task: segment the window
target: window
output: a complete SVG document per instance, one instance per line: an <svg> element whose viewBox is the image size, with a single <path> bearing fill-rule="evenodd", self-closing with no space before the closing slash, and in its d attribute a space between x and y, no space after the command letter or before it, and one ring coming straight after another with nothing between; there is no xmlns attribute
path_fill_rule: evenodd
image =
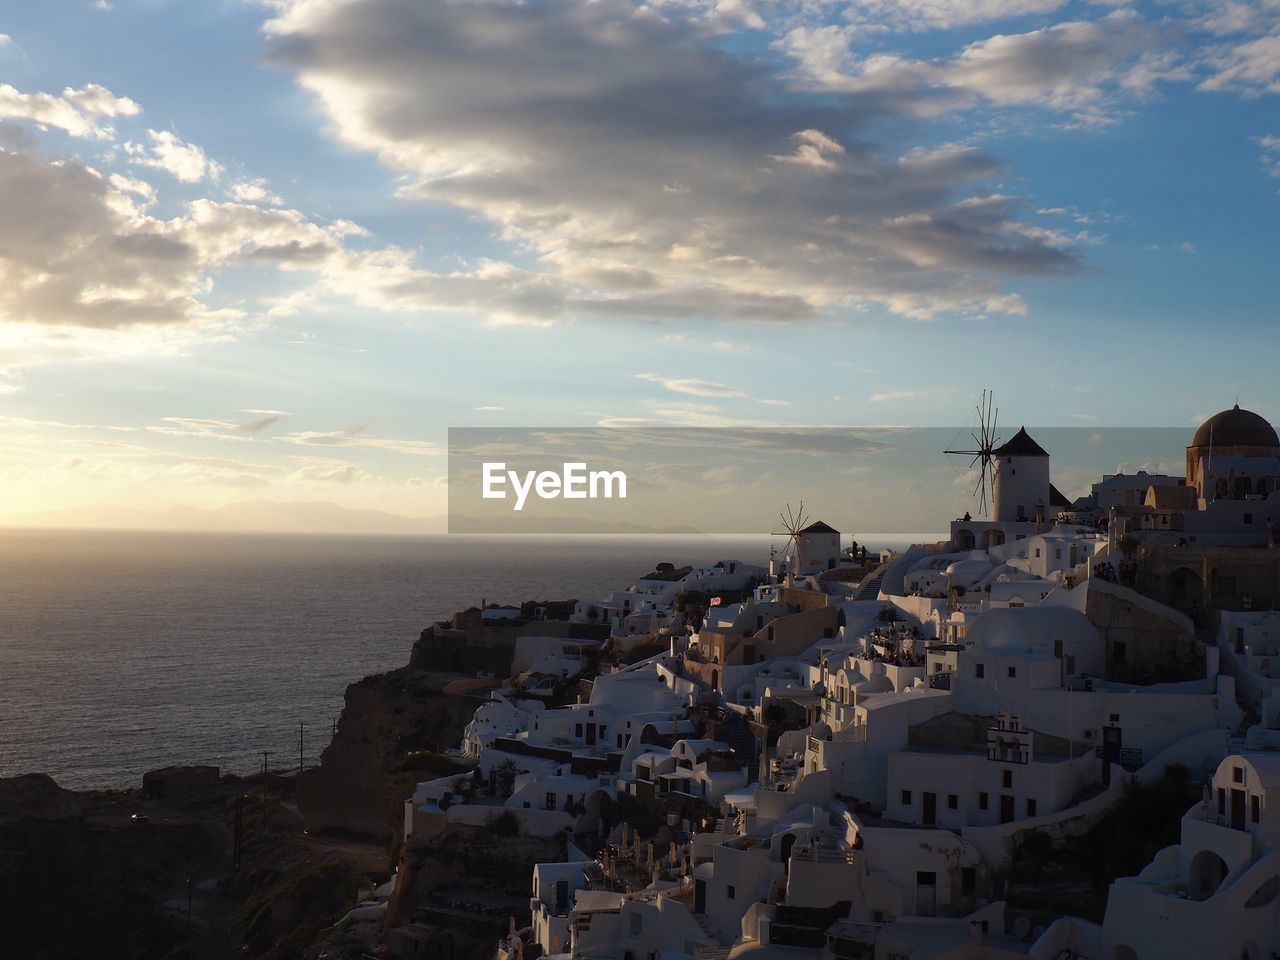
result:
<svg viewBox="0 0 1280 960"><path fill-rule="evenodd" d="M901 803L906 806L910 806L912 803L912 794L910 790L901 790Z"/></svg>
<svg viewBox="0 0 1280 960"><path fill-rule="evenodd" d="M1117 713L1113 713L1109 715L1109 722L1114 723L1120 723L1120 715Z"/></svg>
<svg viewBox="0 0 1280 960"><path fill-rule="evenodd" d="M548 791L545 796L545 809L550 810L556 809L556 795L553 791Z"/></svg>
<svg viewBox="0 0 1280 960"><path fill-rule="evenodd" d="M985 673L984 664L980 663L975 665L975 678L982 679Z"/></svg>
<svg viewBox="0 0 1280 960"><path fill-rule="evenodd" d="M1010 678L1016 678L1016 666L1009 666L1007 669L1007 676Z"/></svg>
<svg viewBox="0 0 1280 960"><path fill-rule="evenodd" d="M582 738L583 734L583 725L579 723L575 725L575 737Z"/></svg>
<svg viewBox="0 0 1280 960"><path fill-rule="evenodd" d="M947 809L954 810L958 809L958 796L954 794L948 794L947 799Z"/></svg>
<svg viewBox="0 0 1280 960"><path fill-rule="evenodd" d="M1041 557L1041 548L1037 547L1036 546L1034 555L1037 560Z"/></svg>
<svg viewBox="0 0 1280 960"><path fill-rule="evenodd" d="M1233 783L1244 784L1244 770L1242 766L1234 766L1232 772Z"/></svg>
<svg viewBox="0 0 1280 960"><path fill-rule="evenodd" d="M727 899L731 900L735 899L736 891L734 885L727 885L726 890L726 895Z"/></svg>
<svg viewBox="0 0 1280 960"><path fill-rule="evenodd" d="M1260 822L1260 798L1257 794L1250 797L1251 807L1251 822L1255 823L1255 824Z"/></svg>
<svg viewBox="0 0 1280 960"><path fill-rule="evenodd" d="M976 868L972 867L963 867L961 873L961 890L964 897L971 898L976 894Z"/></svg>
<svg viewBox="0 0 1280 960"><path fill-rule="evenodd" d="M1003 788L1008 789L1012 788L1012 770L1004 770L1002 773L1002 784Z"/></svg>
<svg viewBox="0 0 1280 960"><path fill-rule="evenodd" d="M978 803L979 809L984 811L989 809L989 794L986 792L979 792Z"/></svg>
<svg viewBox="0 0 1280 960"><path fill-rule="evenodd" d="M1252 514L1246 512L1243 516L1243 524L1252 524Z"/></svg>
<svg viewBox="0 0 1280 960"><path fill-rule="evenodd" d="M1026 801L1026 817L1035 817L1037 809L1037 801L1033 798L1028 798Z"/></svg>
<svg viewBox="0 0 1280 960"><path fill-rule="evenodd" d="M1055 559L1060 560L1062 559L1062 551L1060 547L1055 549Z"/></svg>

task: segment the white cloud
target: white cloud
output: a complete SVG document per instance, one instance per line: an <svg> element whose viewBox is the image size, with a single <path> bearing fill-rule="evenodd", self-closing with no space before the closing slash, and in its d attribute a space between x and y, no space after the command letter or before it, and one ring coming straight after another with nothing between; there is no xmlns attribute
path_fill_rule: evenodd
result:
<svg viewBox="0 0 1280 960"><path fill-rule="evenodd" d="M915 317L1025 310L1025 303L1002 288L1001 276L1063 273L1077 268L1078 256L1018 227L1023 202L988 192L982 209L964 202L1004 170L981 150L933 169L927 177L876 145L865 124L890 101L879 93L845 102L783 95L785 81L754 58L737 58L707 34L707 26L664 6L665 18L640 13L624 0L517 5L487 0L465 4L400 0L294 0L268 24L274 62L291 69L327 112L335 135L412 179L404 195L446 203L483 217L512 249L533 257L533 268L486 262L454 275L425 274L395 251L351 265L349 279L374 277L371 289L349 284L352 294L402 309L466 309L499 323L548 323L575 318L798 320L877 303Z"/></svg>
<svg viewBox="0 0 1280 960"><path fill-rule="evenodd" d="M475 411L480 412L492 413L499 412L503 412L508 408L498 405L482 405L474 408Z"/></svg>
<svg viewBox="0 0 1280 960"><path fill-rule="evenodd" d="M706 397L739 398L747 396L745 392L737 388L716 382L689 378L665 378L659 375L650 373L634 374L636 378L661 384L665 388L673 392Z"/></svg>
<svg viewBox="0 0 1280 960"><path fill-rule="evenodd" d="M852 0L845 9L846 16L853 21L888 26L900 30L945 29L1015 17L1051 13L1064 6L1067 0L941 0Z"/></svg>
<svg viewBox="0 0 1280 960"><path fill-rule="evenodd" d="M164 221L149 215L145 209L155 195L149 184L117 175L107 177L71 159L46 162L25 153L0 152L0 208L7 212L7 226L0 238L0 320L8 323L91 328L118 328L152 324L217 323L236 315L213 312L201 302L217 269L240 262L291 271L322 271L326 266L344 263L343 240L360 229L346 222L318 226L296 211L199 200L190 203L183 214Z"/></svg>
<svg viewBox="0 0 1280 960"><path fill-rule="evenodd" d="M89 84L80 88L66 87L60 95L44 93L24 94L9 84L0 84L0 119L28 121L41 126L60 129L72 136L103 139L114 137L113 127L102 122L103 118L137 115L140 111L138 104L127 97L118 97L106 88L96 84Z"/></svg>
<svg viewBox="0 0 1280 960"><path fill-rule="evenodd" d="M237 201L248 203L265 203L269 205L280 205L284 202L279 196L269 189L267 182L264 178L253 178L238 181L232 184L228 191L229 195Z"/></svg>
<svg viewBox="0 0 1280 960"><path fill-rule="evenodd" d="M1255 138L1257 143L1262 148L1261 161L1266 172L1273 177L1280 177L1280 136L1268 135Z"/></svg>
<svg viewBox="0 0 1280 960"><path fill-rule="evenodd" d="M917 392L913 390L898 390L894 391L879 392L874 394L869 397L869 402L877 404L899 400L911 399L917 397Z"/></svg>
<svg viewBox="0 0 1280 960"><path fill-rule="evenodd" d="M817 130L810 129L797 132L790 137L796 145L792 153L772 156L771 159L817 170L830 170L836 167L839 159L846 152L843 146L831 137Z"/></svg>
<svg viewBox="0 0 1280 960"><path fill-rule="evenodd" d="M1205 62L1211 74L1200 83L1200 89L1210 91L1237 91L1251 96L1280 93L1280 30L1206 55Z"/></svg>
<svg viewBox="0 0 1280 960"><path fill-rule="evenodd" d="M1096 20L1067 21L1021 34L999 34L969 44L953 56L930 60L917 60L890 53L858 57L850 46L858 31L839 27L798 27L779 40L778 47L797 61L796 79L812 88L860 95L925 116L987 104L996 107L1037 107L1071 113L1076 124L1093 125L1109 122L1108 112L1118 95L1144 95L1160 80L1187 80L1190 70L1167 45L1173 32L1166 24L1145 21L1125 9Z"/></svg>
<svg viewBox="0 0 1280 960"><path fill-rule="evenodd" d="M166 171L183 183L195 183L205 179L218 180L223 170L221 165L207 156L200 146L185 142L170 131L149 130L147 132L149 142L148 146L130 141L123 145L131 163Z"/></svg>

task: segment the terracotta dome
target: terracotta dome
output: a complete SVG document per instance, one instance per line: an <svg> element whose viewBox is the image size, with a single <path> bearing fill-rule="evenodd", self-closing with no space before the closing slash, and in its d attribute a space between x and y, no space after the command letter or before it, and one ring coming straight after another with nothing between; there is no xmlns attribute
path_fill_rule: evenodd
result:
<svg viewBox="0 0 1280 960"><path fill-rule="evenodd" d="M1207 447L1211 444L1221 447L1233 446L1280 447L1280 441L1275 430L1264 417L1250 411L1241 409L1237 403L1233 408L1221 412L1204 421L1195 433L1191 446L1198 447Z"/></svg>

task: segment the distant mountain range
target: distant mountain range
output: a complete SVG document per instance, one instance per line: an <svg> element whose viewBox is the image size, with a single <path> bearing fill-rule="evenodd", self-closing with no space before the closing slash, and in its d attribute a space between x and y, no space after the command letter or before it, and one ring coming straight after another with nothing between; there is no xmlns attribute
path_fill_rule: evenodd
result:
<svg viewBox="0 0 1280 960"><path fill-rule="evenodd" d="M211 508L177 506L155 511L109 505L0 516L0 526L126 530L249 533L295 533L369 535L423 535L448 533L447 516L410 517L374 509L354 509L323 501L281 502L255 500ZM454 532L478 533L663 534L697 534L697 529L685 526L657 527L629 523L572 518L523 517L518 527L503 518L468 517L455 519Z"/></svg>

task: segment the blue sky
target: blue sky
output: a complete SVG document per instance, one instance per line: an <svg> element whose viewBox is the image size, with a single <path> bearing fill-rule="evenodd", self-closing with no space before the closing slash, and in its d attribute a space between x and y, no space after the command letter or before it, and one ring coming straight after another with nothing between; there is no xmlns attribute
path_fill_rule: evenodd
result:
<svg viewBox="0 0 1280 960"><path fill-rule="evenodd" d="M143 510L255 500L317 500L419 516L443 513L446 428L470 425L941 425L963 422L984 386L995 389L1006 423L1182 427L1235 401L1280 420L1272 347L1280 241L1280 3L861 0L820 4L718 0L508 3L395 0L120 2L20 5L0 18L0 482L9 519L110 503Z"/></svg>

